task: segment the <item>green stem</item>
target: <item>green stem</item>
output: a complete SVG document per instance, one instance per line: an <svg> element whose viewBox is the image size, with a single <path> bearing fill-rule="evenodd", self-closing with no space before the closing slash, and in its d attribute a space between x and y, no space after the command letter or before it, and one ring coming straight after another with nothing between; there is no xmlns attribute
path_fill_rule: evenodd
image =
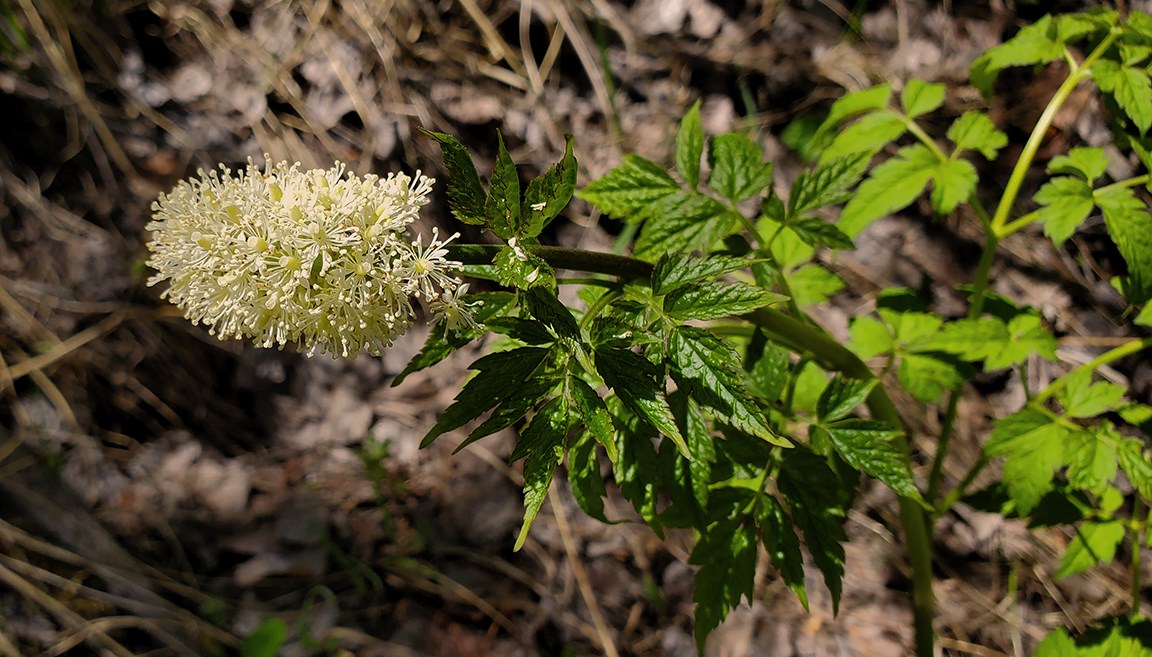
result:
<svg viewBox="0 0 1152 657"><path fill-rule="evenodd" d="M924 511L920 501L909 497L900 497L900 511L913 577L913 593L912 600L916 653L920 657L932 657L935 638L933 627L934 613L931 541ZM819 328L772 309L760 309L743 317L764 329L772 338L802 354L806 353L828 370L838 371L851 378L872 379L876 375L856 355ZM650 280L653 268L651 263L628 257L558 247L534 246L527 248L554 267L613 275L639 282ZM866 403L873 418L897 427L903 427L903 420L881 384L872 389ZM466 264L489 264L501 249L500 245L472 245L452 244L448 248L450 258ZM911 459L906 439L902 436L896 442L910 468Z"/></svg>
<svg viewBox="0 0 1152 657"><path fill-rule="evenodd" d="M1100 367L1137 353L1152 346L1152 336L1141 339L1136 339L1114 348L1104 353L1090 361L1079 366L1057 379L1032 399L1032 403L1036 405L1042 404L1064 388L1071 377L1083 371L1093 371Z"/></svg>
<svg viewBox="0 0 1152 657"><path fill-rule="evenodd" d="M1141 519L1141 505L1140 496L1136 495L1132 511L1131 579L1132 613L1137 615L1140 610L1142 599L1141 555L1147 529L1145 520Z"/></svg>

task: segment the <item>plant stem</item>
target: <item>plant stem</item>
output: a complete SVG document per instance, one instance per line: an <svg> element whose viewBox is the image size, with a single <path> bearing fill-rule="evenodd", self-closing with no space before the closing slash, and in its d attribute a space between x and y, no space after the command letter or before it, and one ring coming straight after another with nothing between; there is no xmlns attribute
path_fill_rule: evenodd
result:
<svg viewBox="0 0 1152 657"><path fill-rule="evenodd" d="M618 276L626 280L650 279L653 267L650 263L630 257L554 246L529 246L525 249L542 258L555 268ZM477 265L491 264L503 245L448 244L445 248L448 252L448 258L464 264Z"/></svg>

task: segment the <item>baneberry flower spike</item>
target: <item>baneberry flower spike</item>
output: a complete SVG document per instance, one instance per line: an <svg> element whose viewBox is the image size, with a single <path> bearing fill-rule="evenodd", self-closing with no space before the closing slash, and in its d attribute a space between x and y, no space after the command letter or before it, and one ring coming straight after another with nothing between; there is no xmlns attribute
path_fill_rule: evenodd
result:
<svg viewBox="0 0 1152 657"><path fill-rule="evenodd" d="M419 173L357 177L338 162L332 169L300 171L299 165L283 162L260 169L250 161L244 170L198 171L198 177L183 181L153 204L149 266L157 271L148 284L169 283L162 295L184 310L186 317L222 339L247 337L262 348L297 343L310 355L320 351L345 358L364 350L376 355L410 327L414 316L413 295L434 309L449 308L455 313L468 313L459 300L463 282L452 273L462 265L445 258L444 243L435 231L428 243L410 237L409 228L424 205L434 180ZM452 325L469 320L453 317Z"/></svg>

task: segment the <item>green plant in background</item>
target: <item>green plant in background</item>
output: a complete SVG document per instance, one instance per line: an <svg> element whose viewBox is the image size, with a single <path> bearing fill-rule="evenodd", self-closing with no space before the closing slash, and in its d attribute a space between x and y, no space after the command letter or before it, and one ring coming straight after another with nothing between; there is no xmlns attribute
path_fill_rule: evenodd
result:
<svg viewBox="0 0 1152 657"><path fill-rule="evenodd" d="M339 353L353 346L384 347L411 322L413 297L438 318L427 343L394 383L492 331L506 337L504 348L472 363L475 372L424 439L424 445L481 417L460 447L512 426L520 432L511 460L525 459L525 515L516 546L522 546L561 463L581 508L604 520L602 459L610 463L613 483L657 533L670 526L695 529L697 647L736 604L753 598L755 566L762 545L780 576L807 606L801 551L807 549L838 606L844 569L844 520L864 475L896 491L912 575L916 654L933 655L932 532L934 521L964 498L1036 524L1066 524L1076 531L1056 575L1063 578L1124 554L1131 556L1132 615L1101 620L1101 629L1074 640L1058 630L1039 646L1037 656L1152 652L1146 621L1140 618L1140 548L1146 544L1152 473L1146 441L1152 407L1125 398L1124 388L1095 379L1097 368L1152 347L1152 337L1135 337L1028 395L1022 407L996 421L981 458L955 487L945 490L943 476L964 383L978 372L1026 368L1033 357L1054 359L1057 342L1037 311L991 294L988 277L1002 239L1035 224L1058 245L1099 212L1128 269L1114 281L1130 302L1134 325L1152 325L1152 217L1141 194L1152 187L1148 173L1119 181L1108 176L1112 157L1102 148L1078 147L1049 161L1048 178L1029 205L1018 197L1053 118L1077 86L1094 83L1111 109L1117 145L1148 169L1152 162L1146 133L1152 122L1152 17L1102 10L1043 18L974 62L971 82L988 95L1002 69L1064 60L1069 71L1014 163L1008 181L981 180L978 159L994 160L1008 139L982 111L956 116L939 141L918 122L944 105L945 86L916 80L849 93L833 104L827 119L807 130L802 149L815 160L781 197L757 143L738 132L705 138L697 106L688 111L677 134L674 172L636 155L578 192L570 137L563 160L524 187L502 140L487 189L462 144L450 135L427 132L443 149L452 214L500 239L499 245L463 245L405 237L407 211L424 191L404 184L380 192L372 181L312 174L278 195L250 171L247 188L262 196L241 213L241 194L201 177L207 200L170 196L157 208L155 258L196 320L270 344L294 340ZM850 343L838 343L804 311L843 286L815 255L853 248L853 238L871 222L924 198L940 216L965 207L984 233L984 250L966 294L968 316L948 321L913 290L884 290L875 313L852 318ZM538 237L575 195L637 229L631 257L541 246ZM931 467L922 481L914 475L906 430L888 391L891 385L947 410ZM1004 462L1000 484L975 496L971 484L991 461ZM494 281L508 290L469 294L455 273ZM356 311L372 290L384 291L385 308L358 319ZM560 285L578 286L581 306L569 308L557 298ZM295 304L292 317L278 317L270 297ZM387 235L387 248L373 250L372 236ZM577 279L557 276L559 269L587 272Z"/></svg>

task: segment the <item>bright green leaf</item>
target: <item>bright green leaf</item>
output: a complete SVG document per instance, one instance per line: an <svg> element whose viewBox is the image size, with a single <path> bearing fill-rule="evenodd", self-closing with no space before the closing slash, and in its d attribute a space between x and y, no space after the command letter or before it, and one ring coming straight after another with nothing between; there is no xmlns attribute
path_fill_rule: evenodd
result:
<svg viewBox="0 0 1152 657"><path fill-rule="evenodd" d="M820 428L827 432L838 454L851 466L886 484L899 494L919 501L921 497L908 468L908 457L897 444L904 432L881 422L854 418L849 418L830 423L821 423Z"/></svg>
<svg viewBox="0 0 1152 657"><path fill-rule="evenodd" d="M665 197L648 208L650 217L643 227L634 247L634 255L641 258L652 260L666 253L685 253L694 250L708 250L717 242L729 234L740 222L740 217L716 199L697 193L678 192Z"/></svg>
<svg viewBox="0 0 1152 657"><path fill-rule="evenodd" d="M676 139L675 161L677 169L690 188L696 188L699 182L701 161L703 151L704 141L700 111L700 101L696 101L689 109L684 116L680 124Z"/></svg>
<svg viewBox="0 0 1152 657"><path fill-rule="evenodd" d="M788 224L792 231L806 243L814 247L826 247L834 249L854 249L853 241L836 226L828 223L821 219L812 217Z"/></svg>
<svg viewBox="0 0 1152 657"><path fill-rule="evenodd" d="M911 79L906 84L901 94L901 103L907 118L915 118L938 109L945 101L947 90L946 85L938 83L930 83L917 79Z"/></svg>
<svg viewBox="0 0 1152 657"><path fill-rule="evenodd" d="M1101 191L1096 194L1096 201L1103 213L1108 231L1128 265L1128 273L1125 292L1129 299L1135 303L1143 303L1152 298L1152 219L1144 202L1137 198L1132 190L1127 188L1113 188L1107 191Z"/></svg>
<svg viewBox="0 0 1152 657"><path fill-rule="evenodd" d="M1069 484L1077 489L1091 492L1097 495L1102 494L1116 476L1118 465L1117 446L1121 441L1117 439L1114 429L1109 426L1091 431L1070 432L1065 448L1066 474Z"/></svg>
<svg viewBox="0 0 1152 657"><path fill-rule="evenodd" d="M772 180L773 164L764 162L761 147L744 135L736 133L727 133L713 138L708 153L708 161L711 168L708 183L710 187L722 196L736 202L743 201L758 194L770 185Z"/></svg>
<svg viewBox="0 0 1152 657"><path fill-rule="evenodd" d="M874 154L903 135L907 129L904 117L890 110L881 110L865 115L839 133L821 156L821 163L827 163L833 159L863 153Z"/></svg>
<svg viewBox="0 0 1152 657"><path fill-rule="evenodd" d="M666 294L680 287L705 279L710 279L725 273L745 268L757 261L748 259L726 256L695 257L679 254L667 254L659 258L654 266L651 282L653 294L660 295Z"/></svg>
<svg viewBox="0 0 1152 657"><path fill-rule="evenodd" d="M787 278L792 296L799 307L805 307L824 302L833 294L844 288L844 281L834 273L816 264L804 266L788 274Z"/></svg>
<svg viewBox="0 0 1152 657"><path fill-rule="evenodd" d="M1091 185L1106 173L1109 163L1109 159L1102 148L1092 147L1077 147L1072 149L1066 154L1058 155L1052 158L1047 167L1047 171L1052 174L1079 174Z"/></svg>
<svg viewBox="0 0 1152 657"><path fill-rule="evenodd" d="M1053 630L1038 646L1031 657L1152 657L1152 624L1146 619L1138 617L1134 618L1119 616L1104 619L1104 625L1091 628L1073 641L1064 629Z"/></svg>
<svg viewBox="0 0 1152 657"><path fill-rule="evenodd" d="M245 637L240 649L240 657L276 657L285 643L287 636L287 627L284 621L277 617L271 617L264 621Z"/></svg>
<svg viewBox="0 0 1152 657"><path fill-rule="evenodd" d="M1026 409L998 420L984 451L989 457L1005 456L1003 480L1011 498L1015 501L1018 512L1025 516L1034 509L1044 495L1053 489L1053 474L1064 462L1064 446L1070 431L1042 412L1030 409Z"/></svg>
<svg viewBox="0 0 1152 657"><path fill-rule="evenodd" d="M846 93L835 101L831 107L829 113L819 131L822 132L834 129L841 123L850 117L867 112L888 108L892 93L891 84L882 84L866 89Z"/></svg>
<svg viewBox="0 0 1152 657"><path fill-rule="evenodd" d="M1092 77L1102 91L1112 95L1142 135L1152 126L1152 87L1148 72L1141 67L1122 65L1116 62L1104 59L1097 62L1091 67Z"/></svg>
<svg viewBox="0 0 1152 657"><path fill-rule="evenodd" d="M892 336L887 326L882 322L874 318L866 316L860 316L853 319L850 328L851 338L847 346L863 359L867 359L880 354L892 352L893 344Z"/></svg>
<svg viewBox="0 0 1152 657"><path fill-rule="evenodd" d="M822 393L817 403L817 414L820 422L825 423L832 422L846 417L856 408L865 401L872 390L878 384L878 379L858 379L850 378L837 374L829 383Z"/></svg>
<svg viewBox="0 0 1152 657"><path fill-rule="evenodd" d="M1145 504L1152 503L1152 460L1140 439L1134 438L1125 438L1119 445L1117 452L1120 467L1128 477L1134 487L1139 493Z"/></svg>
<svg viewBox="0 0 1152 657"><path fill-rule="evenodd" d="M933 211L939 214L947 214L952 212L959 204L967 199L975 189L978 181L978 175L976 169L969 161L962 159L949 159L938 163L935 169L933 177L933 188L930 196L930 200Z"/></svg>
<svg viewBox="0 0 1152 657"><path fill-rule="evenodd" d="M852 187L858 183L866 171L871 159L869 154L865 153L836 158L831 158L826 162L816 167L803 170L792 185L787 207L787 216L792 217L800 217L807 213L820 208L841 203L849 199Z"/></svg>
<svg viewBox="0 0 1152 657"><path fill-rule="evenodd" d="M569 430L575 420L570 417L566 405L557 397L539 410L522 434L516 450L526 452L524 468L524 520L513 549L518 552L526 541L530 528L545 500L556 469L563 456Z"/></svg>
<svg viewBox="0 0 1152 657"><path fill-rule="evenodd" d="M992 94L993 85L999 72L1006 68L1051 62L1063 57L1064 45L1058 40L1051 16L1047 15L1034 23L1023 27L1013 38L981 55L972 65L970 71L970 81L986 98Z"/></svg>
<svg viewBox="0 0 1152 657"><path fill-rule="evenodd" d="M1061 401L1065 408L1065 415L1074 418L1082 418L1093 417L1116 407L1125 395L1125 388L1112 383L1091 381L1092 375L1091 371L1081 370L1065 376L1065 384L1059 395Z"/></svg>
<svg viewBox="0 0 1152 657"><path fill-rule="evenodd" d="M961 385L966 380L954 365L945 361L925 354L907 353L902 356L897 373L901 386L919 400L930 403L939 402L944 393Z"/></svg>
<svg viewBox="0 0 1152 657"><path fill-rule="evenodd" d="M874 168L868 178L859 185L855 194L843 210L838 225L847 236L854 237L872 221L908 206L921 195L934 174L938 159L925 145L917 144L900 149L897 155Z"/></svg>
<svg viewBox="0 0 1152 657"><path fill-rule="evenodd" d="M1069 545L1054 577L1057 580L1079 573L1097 564L1110 562L1114 558L1116 550L1125 535L1125 525L1117 519L1101 522L1086 522L1081 525Z"/></svg>
<svg viewBox="0 0 1152 657"><path fill-rule="evenodd" d="M986 369L1000 369L1024 362L1031 354L1036 354L1048 360L1057 360L1056 353L1058 342L1048 329L1043 326L1043 321L1038 315L1024 313L1012 318L1007 325L1009 335L1003 350L999 353L986 359L985 364Z"/></svg>
<svg viewBox="0 0 1152 657"><path fill-rule="evenodd" d="M1090 185L1077 177L1062 176L1053 178L1044 184L1035 195L1036 202L1040 204L1039 215L1046 235L1050 237L1057 246L1061 246L1090 215L1095 206L1094 196Z"/></svg>
<svg viewBox="0 0 1152 657"><path fill-rule="evenodd" d="M668 315L677 319L714 319L747 313L765 306L787 300L785 296L770 292L758 287L742 283L707 282L691 286L680 287L667 295L664 300L664 310Z"/></svg>
<svg viewBox="0 0 1152 657"><path fill-rule="evenodd" d="M957 153L969 150L975 150L981 153L986 160L994 160L999 152L1008 142L1008 138L985 113L976 111L968 111L963 114L952 123L947 132L947 138L954 143Z"/></svg>
<svg viewBox="0 0 1152 657"><path fill-rule="evenodd" d="M621 165L611 170L602 177L592 182L576 193L577 197L587 201L606 214L625 221L639 221L647 216L646 210L653 204L670 195L680 191L680 185L660 166L637 155L625 154Z"/></svg>

